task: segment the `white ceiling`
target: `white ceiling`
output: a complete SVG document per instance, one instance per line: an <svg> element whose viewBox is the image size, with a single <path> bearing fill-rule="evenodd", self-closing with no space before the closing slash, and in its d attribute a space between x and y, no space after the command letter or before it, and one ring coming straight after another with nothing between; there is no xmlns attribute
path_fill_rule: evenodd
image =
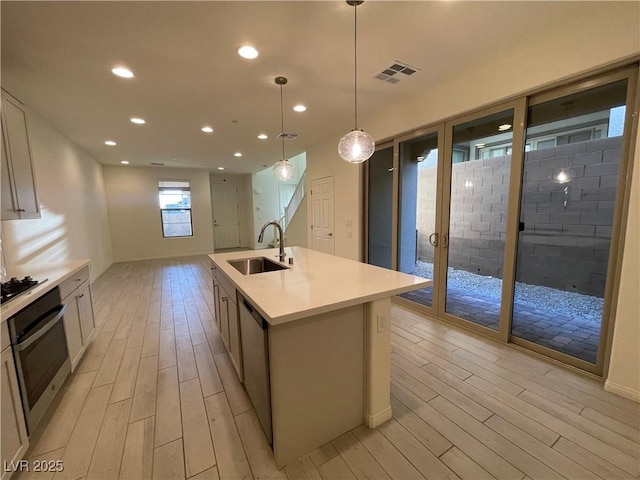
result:
<svg viewBox="0 0 640 480"><path fill-rule="evenodd" d="M59 2L1 1L1 86L49 121L53 126L103 164L116 164L125 159L138 167L161 161L164 165L211 169L225 167L227 173L252 173L280 159L280 95L274 77L282 74L290 80L284 88L285 131L300 134L297 139L284 144L288 158L329 137L337 137L353 128L353 8L342 1L81 2ZM359 111L360 123L393 103L460 74L491 56L500 55L561 26L574 9L587 9L589 2L531 2L381 1L369 0L358 8L358 33ZM375 75L398 60L421 69L395 85L374 79ZM259 48L260 56L252 61L239 58L235 49L246 42ZM111 75L112 66L126 64L137 76L128 80ZM137 126L128 121L131 116L145 117L147 125ZM304 103L309 109L302 114L291 111L296 103ZM207 135L199 130L204 125L212 125L215 133ZM119 142L115 148L103 145L108 138ZM262 131L270 136L265 142L256 138ZM237 151L244 153L242 159L232 156Z"/></svg>

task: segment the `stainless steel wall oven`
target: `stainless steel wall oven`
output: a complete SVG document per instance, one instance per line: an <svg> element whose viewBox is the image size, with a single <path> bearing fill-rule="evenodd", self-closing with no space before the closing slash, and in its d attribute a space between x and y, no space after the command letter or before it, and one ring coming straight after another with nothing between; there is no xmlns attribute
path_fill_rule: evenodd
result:
<svg viewBox="0 0 640 480"><path fill-rule="evenodd" d="M61 303L59 289L56 287L7 320L16 367L19 386L29 434L31 434L47 410L70 371L70 362L67 348L63 317L65 308Z"/></svg>

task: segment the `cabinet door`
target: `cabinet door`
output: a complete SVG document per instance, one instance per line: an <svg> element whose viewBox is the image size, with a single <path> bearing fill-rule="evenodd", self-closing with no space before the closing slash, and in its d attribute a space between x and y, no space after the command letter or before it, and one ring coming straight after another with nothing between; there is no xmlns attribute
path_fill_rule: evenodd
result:
<svg viewBox="0 0 640 480"><path fill-rule="evenodd" d="M71 371L73 372L83 352L83 343L80 319L80 311L76 292L63 300L63 302L66 306L66 310L64 316L64 321L65 333L67 341L67 345L69 356L71 363Z"/></svg>
<svg viewBox="0 0 640 480"><path fill-rule="evenodd" d="M6 136L6 145L8 158L12 168L16 194L17 206L21 218L40 218L40 212L36 192L34 172L30 147L25 113L19 105L9 98L3 98L3 108L4 132Z"/></svg>
<svg viewBox="0 0 640 480"><path fill-rule="evenodd" d="M220 331L223 342L228 352L229 348L229 326L228 322L229 314L229 304L230 302L229 297L224 288L219 287L220 301Z"/></svg>
<svg viewBox="0 0 640 480"><path fill-rule="evenodd" d="M229 352L232 363L241 382L243 381L242 357L240 333L238 311L236 302L229 301L228 323L229 327Z"/></svg>
<svg viewBox="0 0 640 480"><path fill-rule="evenodd" d="M82 338L82 342L85 347L90 340L95 327L92 303L92 297L89 282L85 282L82 287L78 290L77 299L79 310Z"/></svg>
<svg viewBox="0 0 640 480"><path fill-rule="evenodd" d="M15 187L13 183L13 173L10 167L7 151L5 143L6 139L3 131L2 133L1 170L0 176L1 180L1 206L2 210L1 215L1 220L10 220L19 218L19 212L17 212L15 193Z"/></svg>
<svg viewBox="0 0 640 480"><path fill-rule="evenodd" d="M214 301L214 318L216 326L219 332L221 330L220 321L220 289L217 278L217 269L214 265L213 267L211 267L213 289Z"/></svg>
<svg viewBox="0 0 640 480"><path fill-rule="evenodd" d="M16 462L22 458L28 446L28 440L25 422L17 380L15 365L11 348L10 347L1 352L1 415L0 422L2 426L1 431L1 458L3 466L1 480L8 479L12 474L6 466L11 466L11 462Z"/></svg>

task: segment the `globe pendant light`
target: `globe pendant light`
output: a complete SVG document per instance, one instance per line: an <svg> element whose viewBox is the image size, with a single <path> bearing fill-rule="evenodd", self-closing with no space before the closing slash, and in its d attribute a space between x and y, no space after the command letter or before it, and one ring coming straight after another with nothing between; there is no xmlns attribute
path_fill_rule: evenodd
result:
<svg viewBox="0 0 640 480"><path fill-rule="evenodd" d="M285 156L284 137L284 121L283 98L283 85L287 84L288 81L286 77L279 76L275 78L275 83L280 86L281 119L281 127L282 159L274 164L273 171L276 178L281 181L285 181L291 179L295 172L295 166L287 160Z"/></svg>
<svg viewBox="0 0 640 480"><path fill-rule="evenodd" d="M372 136L357 127L357 6L365 0L347 0L347 4L354 6L354 100L355 128L341 138L338 145L338 152L341 158L346 161L352 163L361 163L367 160L373 155L375 148L375 143Z"/></svg>

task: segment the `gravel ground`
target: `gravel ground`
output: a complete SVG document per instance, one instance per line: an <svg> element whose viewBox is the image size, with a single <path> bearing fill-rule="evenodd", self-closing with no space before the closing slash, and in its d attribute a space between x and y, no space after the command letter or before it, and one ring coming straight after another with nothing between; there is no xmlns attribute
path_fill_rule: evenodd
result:
<svg viewBox="0 0 640 480"><path fill-rule="evenodd" d="M604 300L603 298L559 290L553 288L516 282L515 300L518 304L546 312L550 312L570 317L577 317L594 324L600 324ZM489 297L494 297L498 303L501 297L502 280L491 276L483 276L460 270L448 268L448 282L451 287L458 288ZM427 278L433 278L433 264L417 261L415 274Z"/></svg>

